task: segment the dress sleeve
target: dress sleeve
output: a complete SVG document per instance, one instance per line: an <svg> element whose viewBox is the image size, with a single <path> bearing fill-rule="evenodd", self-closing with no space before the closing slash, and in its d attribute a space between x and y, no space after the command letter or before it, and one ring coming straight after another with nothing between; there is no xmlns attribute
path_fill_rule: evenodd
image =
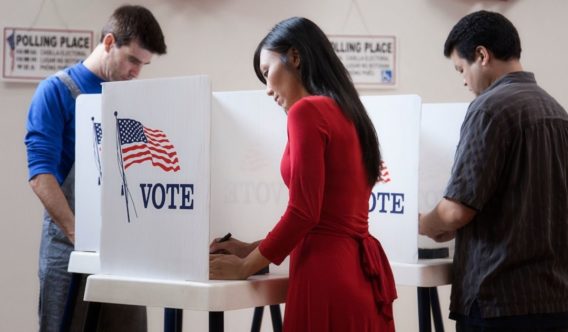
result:
<svg viewBox="0 0 568 332"><path fill-rule="evenodd" d="M304 99L299 101L288 112L288 131L290 162L289 200L286 211L274 228L260 244L259 249L263 256L276 264L280 264L299 242L303 239L307 232L319 222L323 198L325 182L325 151L328 140L328 127L319 109L310 101Z"/></svg>

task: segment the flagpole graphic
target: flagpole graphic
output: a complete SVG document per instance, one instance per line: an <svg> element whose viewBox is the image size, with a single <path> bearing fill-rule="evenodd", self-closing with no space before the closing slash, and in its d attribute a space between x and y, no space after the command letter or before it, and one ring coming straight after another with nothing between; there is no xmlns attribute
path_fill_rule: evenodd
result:
<svg viewBox="0 0 568 332"><path fill-rule="evenodd" d="M125 196L125 200L127 212L128 222L130 222L129 205L129 196L132 203L136 216L138 217L132 196L129 190L125 170L134 165L149 162L153 167L157 167L166 172L178 172L180 169L179 160L175 148L163 131L146 127L140 122L134 119L122 118L118 118L118 113L114 112L116 121L117 157L119 164L123 184L121 194Z"/></svg>
<svg viewBox="0 0 568 332"><path fill-rule="evenodd" d="M114 112L116 121L117 137L116 135L117 141L117 158L119 162L120 168L120 173L122 181L121 193L125 198L125 202L128 222L130 223L130 219L129 202L128 197L130 196L132 198L128 187L123 160L122 151L122 137L119 126L119 120L117 116L117 112ZM137 218L136 208L134 204L133 199L132 202L135 214Z"/></svg>

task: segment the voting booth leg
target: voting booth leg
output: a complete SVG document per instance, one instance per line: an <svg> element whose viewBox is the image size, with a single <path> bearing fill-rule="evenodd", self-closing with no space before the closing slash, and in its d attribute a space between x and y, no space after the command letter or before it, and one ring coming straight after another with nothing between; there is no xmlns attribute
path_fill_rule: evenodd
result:
<svg viewBox="0 0 568 332"><path fill-rule="evenodd" d="M224 312L222 311L212 311L210 312L209 313L209 332L223 332L224 330Z"/></svg>
<svg viewBox="0 0 568 332"><path fill-rule="evenodd" d="M419 332L431 332L431 317L433 317L435 329L436 332L444 332L443 324L437 290L436 287L418 287L418 304L419 326Z"/></svg>
<svg viewBox="0 0 568 332"><path fill-rule="evenodd" d="M279 304L275 305L269 305L270 309L273 331L276 332L282 332L282 318ZM254 311L252 324L251 328L251 332L260 332L264 310L264 307L256 307Z"/></svg>
<svg viewBox="0 0 568 332"><path fill-rule="evenodd" d="M255 307L251 329L251 332L260 332L264 310L263 306L259 307Z"/></svg>
<svg viewBox="0 0 568 332"><path fill-rule="evenodd" d="M435 331L440 332L444 332L444 328L443 323L440 306L437 289L438 288L434 287L430 289L430 300L432 312L433 319L434 323Z"/></svg>
<svg viewBox="0 0 568 332"><path fill-rule="evenodd" d="M100 314L101 304L102 303L96 302L88 302L87 305L87 311L84 324L83 331L84 332L96 332L98 328L98 322Z"/></svg>
<svg viewBox="0 0 568 332"><path fill-rule="evenodd" d="M164 308L164 332L182 332L183 311L182 309L178 309Z"/></svg>
<svg viewBox="0 0 568 332"><path fill-rule="evenodd" d="M275 332L281 332L282 330L282 318L279 304L275 304L277 305L270 305L270 309L272 322L273 330Z"/></svg>

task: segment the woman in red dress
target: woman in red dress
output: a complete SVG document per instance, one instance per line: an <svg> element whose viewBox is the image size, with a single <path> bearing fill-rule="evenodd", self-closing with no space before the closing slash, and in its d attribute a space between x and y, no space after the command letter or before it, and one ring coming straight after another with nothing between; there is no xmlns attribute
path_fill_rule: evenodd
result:
<svg viewBox="0 0 568 332"><path fill-rule="evenodd" d="M392 303L397 296L389 263L380 244L368 231L368 205L371 189L379 178L380 151L375 129L354 87L347 71L335 53L330 42L320 28L308 19L295 17L279 22L260 43L254 55L254 68L258 77L267 86L267 92L287 113L288 142L281 161L281 174L289 190L289 201L285 213L264 240L249 245L234 239L224 242L212 242L211 252L224 251L233 255L210 255L210 279L244 279L271 263L279 264L290 254L289 288L287 294L284 321L284 331L394 331Z"/></svg>

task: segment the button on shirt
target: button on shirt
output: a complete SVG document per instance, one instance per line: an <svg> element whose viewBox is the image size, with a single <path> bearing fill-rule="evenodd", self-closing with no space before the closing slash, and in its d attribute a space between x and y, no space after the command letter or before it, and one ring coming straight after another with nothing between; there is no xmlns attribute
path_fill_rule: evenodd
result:
<svg viewBox="0 0 568 332"><path fill-rule="evenodd" d="M476 210L477 214L471 222L456 233L454 268L454 282L452 288L450 312L460 315L468 315L473 302L477 301L482 317L486 318L543 313L568 312L568 115L561 105L537 85L532 72L514 72L506 75L495 82L471 103L462 126L452 174L445 194L446 198L460 202Z"/></svg>

